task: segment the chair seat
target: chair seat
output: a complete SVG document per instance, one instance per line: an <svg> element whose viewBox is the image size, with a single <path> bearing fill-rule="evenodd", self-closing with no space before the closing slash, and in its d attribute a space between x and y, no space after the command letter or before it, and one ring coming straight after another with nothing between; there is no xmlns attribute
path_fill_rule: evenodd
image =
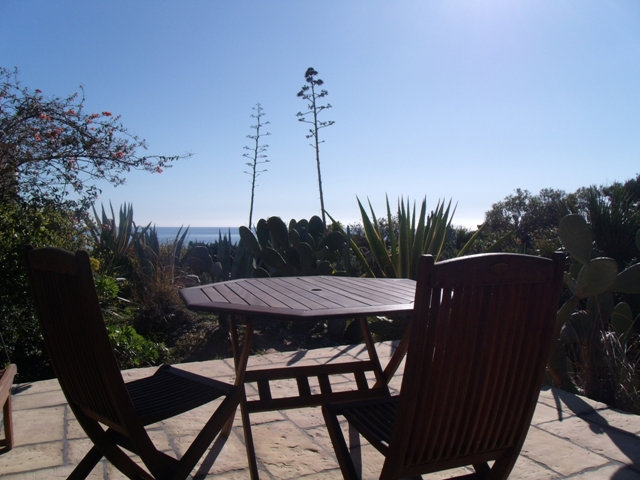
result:
<svg viewBox="0 0 640 480"><path fill-rule="evenodd" d="M360 433L364 437L377 449L383 453L387 451L391 437L393 427L396 416L396 410L398 402L398 396L390 397L369 400L329 405L330 408L334 409L335 414L344 416Z"/></svg>
<svg viewBox="0 0 640 480"><path fill-rule="evenodd" d="M185 412L205 404L215 399L229 394L234 387L229 384L189 372L167 365L163 365L151 376L125 383L132 400L137 414L144 425L148 425Z"/></svg>

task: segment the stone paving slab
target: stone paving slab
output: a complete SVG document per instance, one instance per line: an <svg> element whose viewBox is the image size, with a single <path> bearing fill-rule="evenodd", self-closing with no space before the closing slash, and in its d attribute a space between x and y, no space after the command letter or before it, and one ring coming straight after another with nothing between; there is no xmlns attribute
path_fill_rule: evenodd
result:
<svg viewBox="0 0 640 480"><path fill-rule="evenodd" d="M546 388L541 391L530 431L510 478L529 480L579 479L584 480L640 480L640 416L611 409L604 404L558 390ZM55 379L15 386L13 396L15 448L0 455L0 480L66 478L91 445L67 405ZM268 480L282 479L327 480L341 477L319 407L251 414L251 421L261 478ZM232 480L249 478L240 414L237 412L230 436L220 448L212 448L192 472L193 478L204 479L222 478ZM184 452L215 407L214 403L149 427L151 439L166 453L179 456ZM251 357L250 368L348 361L366 356L366 349L361 345L292 352L279 352ZM182 364L180 368L230 382L234 376L232 359ZM364 479L377 478L384 458L372 447L364 442L359 452ZM89 479L121 480L125 477L106 461L101 461L90 474ZM124 370L123 375L126 381L150 374L155 368ZM377 345L383 366L393 352L394 345L388 342ZM471 471L466 469L424 475L424 479L438 480ZM285 393L295 387L285 382L277 383L274 392ZM399 389L402 367L391 383L392 391ZM249 387L246 394L255 395L255 388ZM348 387L349 378L341 380Z"/></svg>

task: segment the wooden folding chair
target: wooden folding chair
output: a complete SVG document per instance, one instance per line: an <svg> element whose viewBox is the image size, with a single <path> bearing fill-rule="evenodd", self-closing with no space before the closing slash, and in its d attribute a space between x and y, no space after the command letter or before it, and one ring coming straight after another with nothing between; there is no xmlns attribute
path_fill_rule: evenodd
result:
<svg viewBox="0 0 640 480"><path fill-rule="evenodd" d="M420 265L406 361L400 394L379 399L324 405L323 412L344 478L359 478L338 420L339 414L385 456L380 479L396 479L472 465L476 472L456 478L506 479L516 461L527 433L536 405L551 345L562 279L562 254L556 254L553 259L514 254L482 254L434 263L432 256L423 256Z"/></svg>
<svg viewBox="0 0 640 480"><path fill-rule="evenodd" d="M43 335L52 366L71 409L82 427L94 445L68 478L85 478L102 457L106 457L113 465L130 478L145 479L183 479L188 475L219 433L224 437L228 435L233 417L242 395L242 378L236 378L235 384L229 384L164 365L151 376L130 382L124 382L111 347L100 309L87 253L80 251L75 254L60 249L46 248L35 250L28 247L25 253L33 296ZM181 458L177 459L158 450L149 437L145 426L169 418L205 404L219 398L220 403ZM133 460L125 450L138 455L146 470Z"/></svg>

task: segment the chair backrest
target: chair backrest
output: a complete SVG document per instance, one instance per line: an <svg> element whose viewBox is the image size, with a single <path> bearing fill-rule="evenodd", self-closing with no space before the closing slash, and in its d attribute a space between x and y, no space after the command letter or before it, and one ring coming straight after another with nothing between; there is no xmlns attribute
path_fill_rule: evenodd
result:
<svg viewBox="0 0 640 480"><path fill-rule="evenodd" d="M36 310L53 370L70 405L75 411L101 422L128 436L131 425L139 426L131 400L127 391L110 344L96 293L88 255L85 251L74 253L54 248L33 249L28 246L25 255Z"/></svg>
<svg viewBox="0 0 640 480"><path fill-rule="evenodd" d="M536 404L550 350L562 281L562 255L556 254L553 259L515 254L481 254L435 263L430 255L422 257L418 276L413 321L398 409L398 416L391 440L387 469L432 465L428 471L488 461L511 449L519 452L527 432Z"/></svg>

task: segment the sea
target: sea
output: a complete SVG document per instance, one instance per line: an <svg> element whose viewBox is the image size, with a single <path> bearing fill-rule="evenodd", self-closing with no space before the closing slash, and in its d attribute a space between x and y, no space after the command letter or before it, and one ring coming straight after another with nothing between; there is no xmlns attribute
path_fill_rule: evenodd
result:
<svg viewBox="0 0 640 480"><path fill-rule="evenodd" d="M187 235L185 239L185 245L191 242L213 243L224 237L230 238L231 244L237 244L240 239L238 227L189 227ZM181 227L155 227L158 237L159 243L169 242L173 241L178 233L183 234L186 227L183 227L180 232Z"/></svg>

